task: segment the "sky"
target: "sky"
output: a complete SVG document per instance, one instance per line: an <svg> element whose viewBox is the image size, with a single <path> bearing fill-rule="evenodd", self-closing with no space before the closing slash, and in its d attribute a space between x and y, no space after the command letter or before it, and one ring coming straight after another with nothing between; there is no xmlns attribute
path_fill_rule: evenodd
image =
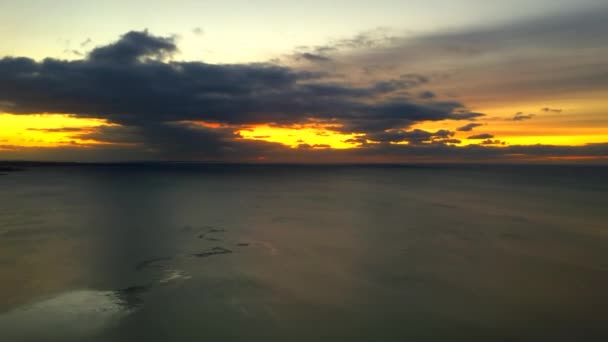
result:
<svg viewBox="0 0 608 342"><path fill-rule="evenodd" d="M608 162L608 20L608 5L605 1L515 0L508 2L472 0L380 1L221 1L66 1L0 1L0 160L129 161L155 160L265 162Z"/></svg>

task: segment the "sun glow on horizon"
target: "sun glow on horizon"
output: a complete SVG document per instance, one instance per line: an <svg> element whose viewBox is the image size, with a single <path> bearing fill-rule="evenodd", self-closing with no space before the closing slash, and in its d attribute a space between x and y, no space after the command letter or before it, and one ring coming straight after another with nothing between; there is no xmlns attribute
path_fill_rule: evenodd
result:
<svg viewBox="0 0 608 342"><path fill-rule="evenodd" d="M292 148L307 146L314 148L348 149L360 147L358 143L348 140L363 136L362 134L351 134L341 133L331 129L331 125L312 124L308 125L294 125L285 127L266 125L258 125L238 130L237 132L243 139L258 140L280 143L288 146Z"/></svg>
<svg viewBox="0 0 608 342"><path fill-rule="evenodd" d="M79 118L71 115L61 114L39 114L19 115L0 113L0 145L24 147L55 147L69 145L98 145L104 143L97 140L82 138L81 135L93 132L96 127L113 125L103 119L85 118Z"/></svg>

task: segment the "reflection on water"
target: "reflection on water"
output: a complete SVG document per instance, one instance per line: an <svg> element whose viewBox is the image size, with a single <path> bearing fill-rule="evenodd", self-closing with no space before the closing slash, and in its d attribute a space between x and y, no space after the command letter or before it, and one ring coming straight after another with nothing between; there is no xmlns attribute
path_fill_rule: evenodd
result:
<svg viewBox="0 0 608 342"><path fill-rule="evenodd" d="M186 273L186 272L179 270L174 270L170 269L172 270L167 270L164 277L159 280L160 283L168 283L172 281L181 280L186 280L191 279L191 276Z"/></svg>
<svg viewBox="0 0 608 342"><path fill-rule="evenodd" d="M603 308L608 307L608 236L605 203L608 188L606 168L533 166L401 168L395 167L298 167L125 165L121 166L41 167L0 177L0 341L324 341L422 341L477 340L555 341L566 340L605 341L608 335Z"/></svg>
<svg viewBox="0 0 608 342"><path fill-rule="evenodd" d="M146 288L131 288L118 291L77 290L63 293L56 296L19 307L0 316L0 331L3 337L3 341L59 341L84 339L118 323L118 320L133 312L140 301L136 296Z"/></svg>

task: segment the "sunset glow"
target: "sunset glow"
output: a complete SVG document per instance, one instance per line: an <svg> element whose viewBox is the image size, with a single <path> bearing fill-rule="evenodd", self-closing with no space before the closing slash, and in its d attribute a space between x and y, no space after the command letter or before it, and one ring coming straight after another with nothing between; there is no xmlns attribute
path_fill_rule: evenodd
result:
<svg viewBox="0 0 608 342"><path fill-rule="evenodd" d="M333 130L329 130L327 126L319 125L297 125L286 127L279 127L267 125L259 125L236 131L245 139L260 140L279 143L290 147L295 148L307 145L312 148L322 148L345 149L355 148L360 144L353 142L349 142L349 140L363 135L357 134L342 134Z"/></svg>
<svg viewBox="0 0 608 342"><path fill-rule="evenodd" d="M80 135L94 132L96 127L110 125L105 119L91 119L59 114L20 115L0 114L0 145L9 145L27 147L56 147L65 145L82 144L99 144L103 143L92 139L83 139Z"/></svg>

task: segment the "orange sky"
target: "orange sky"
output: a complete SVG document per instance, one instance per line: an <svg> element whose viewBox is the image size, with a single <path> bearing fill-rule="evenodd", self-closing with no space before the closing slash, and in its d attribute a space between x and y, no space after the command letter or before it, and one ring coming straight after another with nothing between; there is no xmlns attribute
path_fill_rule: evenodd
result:
<svg viewBox="0 0 608 342"><path fill-rule="evenodd" d="M11 145L27 147L54 147L72 144L99 144L99 141L91 140L84 140L77 137L81 134L94 131L95 127L103 126L109 124L106 120L100 119L87 119L59 114L44 114L22 115L0 114L0 140L3 145ZM80 129L83 131L60 131L65 128L70 129Z"/></svg>
<svg viewBox="0 0 608 342"><path fill-rule="evenodd" d="M513 121L508 117L499 117L499 112L513 112L514 108L508 109L501 108L487 119L477 120L482 126L478 127L472 132L456 132L454 138L462 140L459 146L479 143L474 140L467 140L468 136L482 132L490 132L498 139L509 145L532 145L539 144L573 146L591 143L602 143L608 141L608 132L604 127L580 122L573 125L568 113L553 114L539 114L532 119L523 121ZM25 147L55 147L73 144L101 144L105 142L79 138L81 134L93 132L96 127L111 125L105 119L88 119L59 114L46 114L22 115L0 114L0 137L1 145L11 145ZM270 125L249 125L243 128L234 127L234 131L244 139L259 140L280 143L292 148L304 144L320 148L345 149L358 148L360 144L346 140L358 137L364 137L364 134L346 134L337 132L321 124L310 124L308 125L276 126ZM432 131L443 129L455 131L463 122L451 120L434 122L420 122L411 128ZM80 129L80 131L60 131L64 128L71 129ZM486 113L492 113L491 109Z"/></svg>

